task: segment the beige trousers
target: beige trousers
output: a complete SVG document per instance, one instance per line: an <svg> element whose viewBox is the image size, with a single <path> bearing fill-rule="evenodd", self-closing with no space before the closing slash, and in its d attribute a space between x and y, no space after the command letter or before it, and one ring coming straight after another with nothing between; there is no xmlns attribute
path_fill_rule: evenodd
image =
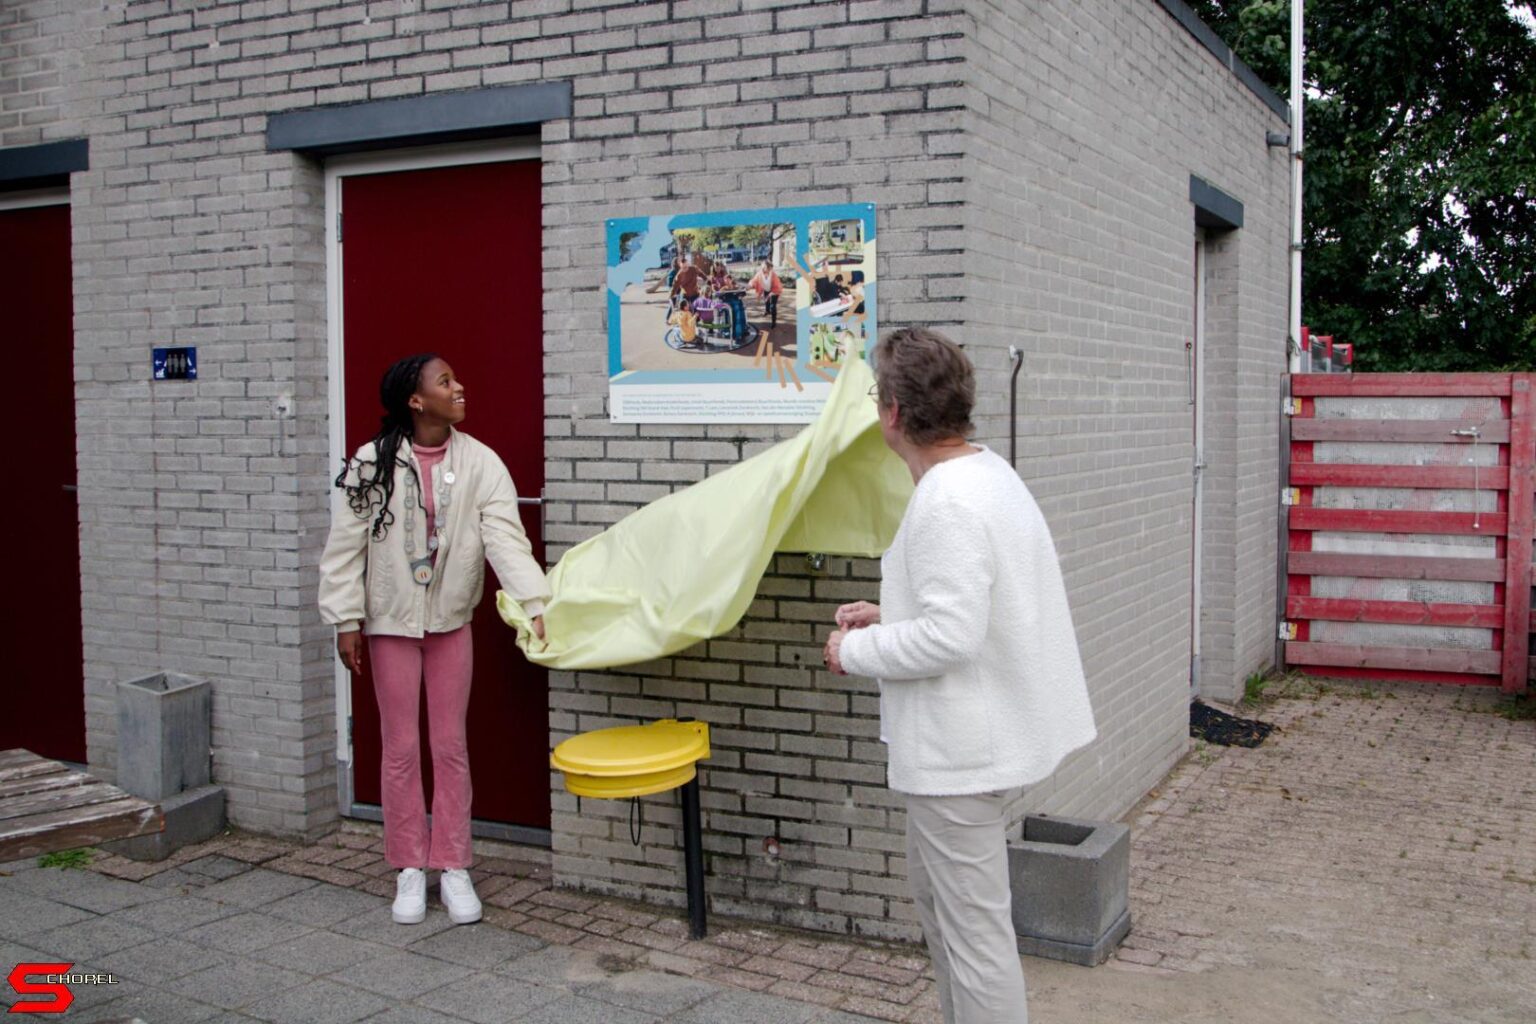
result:
<svg viewBox="0 0 1536 1024"><path fill-rule="evenodd" d="M1018 790L962 796L921 797L904 794L907 816L906 846L909 881L934 969L945 1024L1028 1024L1025 983L1011 915L1011 897L1005 841L1004 809Z"/></svg>

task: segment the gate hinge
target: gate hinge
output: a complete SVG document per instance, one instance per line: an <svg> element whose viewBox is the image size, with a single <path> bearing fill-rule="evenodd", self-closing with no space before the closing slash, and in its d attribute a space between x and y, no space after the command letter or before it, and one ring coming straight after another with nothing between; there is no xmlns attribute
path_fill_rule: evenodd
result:
<svg viewBox="0 0 1536 1024"><path fill-rule="evenodd" d="M1299 398L1286 398L1282 400L1281 414L1284 416L1296 416L1300 414L1302 410L1302 400Z"/></svg>
<svg viewBox="0 0 1536 1024"><path fill-rule="evenodd" d="M347 715L347 742L350 748L353 742L353 715Z"/></svg>
<svg viewBox="0 0 1536 1024"><path fill-rule="evenodd" d="M341 243L343 239L343 216L342 212L337 210L336 229L337 242Z"/></svg>
<svg viewBox="0 0 1536 1024"><path fill-rule="evenodd" d="M1301 502L1301 489L1298 487L1290 487L1281 489L1280 496L1280 504L1285 507L1299 505Z"/></svg>
<svg viewBox="0 0 1536 1024"><path fill-rule="evenodd" d="M1279 640L1286 641L1293 641L1297 639L1298 632L1297 625L1285 620L1281 620L1278 627L1277 634Z"/></svg>

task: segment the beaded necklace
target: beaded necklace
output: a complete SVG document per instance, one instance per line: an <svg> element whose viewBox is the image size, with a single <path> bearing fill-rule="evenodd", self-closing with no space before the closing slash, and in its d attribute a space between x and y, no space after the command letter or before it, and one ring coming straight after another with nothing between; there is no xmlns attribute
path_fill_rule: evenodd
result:
<svg viewBox="0 0 1536 1024"><path fill-rule="evenodd" d="M435 497L434 531L426 540L427 553L418 559L415 530L415 515L417 507L423 507L420 494L420 483L414 466L408 466L409 471L405 477L404 514L404 546L414 582L423 586L430 584L434 577L433 556L441 547L445 539L444 525L452 500L451 488L455 481L453 466L453 447L450 439L448 452L445 460L447 467L440 475Z"/></svg>

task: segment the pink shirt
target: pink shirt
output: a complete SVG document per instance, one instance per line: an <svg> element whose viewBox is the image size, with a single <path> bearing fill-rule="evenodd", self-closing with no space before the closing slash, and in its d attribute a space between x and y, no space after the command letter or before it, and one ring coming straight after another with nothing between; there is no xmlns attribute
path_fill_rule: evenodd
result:
<svg viewBox="0 0 1536 1024"><path fill-rule="evenodd" d="M445 458L449 441L434 447L425 447L412 443L412 450L420 466L421 474L422 496L426 511L426 534L430 539L435 529L436 493L432 483L433 477L433 468ZM431 551L432 562L435 566L436 551Z"/></svg>

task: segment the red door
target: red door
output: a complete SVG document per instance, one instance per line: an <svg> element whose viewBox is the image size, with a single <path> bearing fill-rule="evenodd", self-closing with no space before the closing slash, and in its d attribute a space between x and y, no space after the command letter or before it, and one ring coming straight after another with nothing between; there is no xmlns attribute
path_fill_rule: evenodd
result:
<svg viewBox="0 0 1536 1024"><path fill-rule="evenodd" d="M0 715L0 749L24 747L46 757L78 762L86 759L76 467L70 207L63 204L0 211L0 332L17 378L33 394L25 401L30 421L24 448L25 506L13 509L11 557L16 584L3 589L7 662L2 685L4 713Z"/></svg>
<svg viewBox="0 0 1536 1024"><path fill-rule="evenodd" d="M505 460L521 497L538 497L544 483L540 164L535 160L344 176L341 183L345 433L348 452L373 437L380 419L378 384L385 368L398 358L421 351L435 351L450 362L471 400L464 430L493 448ZM494 609L494 573L488 573L485 599L473 618L475 668L468 719L474 818L545 829L550 825L547 673L524 659ZM370 677L352 683L354 794L358 803L379 804L380 726ZM526 505L522 517L538 559L544 558L538 507ZM422 739L429 794L430 767L424 702Z"/></svg>

